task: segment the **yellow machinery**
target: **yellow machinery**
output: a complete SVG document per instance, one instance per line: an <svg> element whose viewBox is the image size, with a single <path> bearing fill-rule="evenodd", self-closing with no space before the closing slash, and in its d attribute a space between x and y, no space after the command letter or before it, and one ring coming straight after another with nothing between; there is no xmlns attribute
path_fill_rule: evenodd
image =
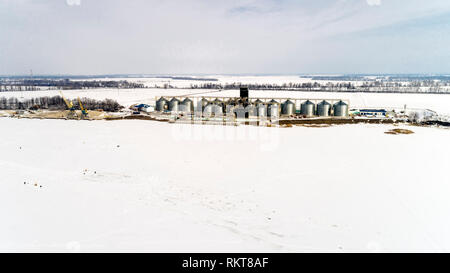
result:
<svg viewBox="0 0 450 273"><path fill-rule="evenodd" d="M84 118L88 118L88 113L87 109L84 108L81 101L79 97L78 96L78 100L81 111L81 117Z"/></svg>
<svg viewBox="0 0 450 273"><path fill-rule="evenodd" d="M69 111L68 116L68 118L76 118L78 117L75 111L75 108L72 102L73 101L68 101L64 96L60 90L60 93Z"/></svg>

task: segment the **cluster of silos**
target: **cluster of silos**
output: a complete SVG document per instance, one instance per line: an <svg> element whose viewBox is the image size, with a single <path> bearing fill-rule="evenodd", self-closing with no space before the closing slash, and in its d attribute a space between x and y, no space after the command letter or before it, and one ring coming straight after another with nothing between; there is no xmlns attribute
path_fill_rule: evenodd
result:
<svg viewBox="0 0 450 273"><path fill-rule="evenodd" d="M231 98L226 101L223 101L218 98L210 101L205 98L203 98L197 101L197 109L203 113L203 116L209 117L216 116L223 114L231 113L235 115L235 117L242 118L271 117L279 117L280 113L290 115L294 115L296 110L295 105L292 101L288 101L282 104L273 99L266 103L258 99L254 102L250 103L245 106L241 103L238 98ZM164 112L165 111L186 113L184 112L192 113L194 110L194 103L191 99L187 98L181 101L175 97L169 100L161 96L156 102L156 111Z"/></svg>
<svg viewBox="0 0 450 273"><path fill-rule="evenodd" d="M190 113L194 111L194 105L192 100L188 98L186 98L182 101L174 97L170 101L162 97L156 101L156 106L154 110L164 112L162 111L179 112L185 112Z"/></svg>
<svg viewBox="0 0 450 273"><path fill-rule="evenodd" d="M278 109L278 102L274 101L268 102L270 103L265 103L260 100L259 99L252 103L244 103L238 98L231 98L223 101L218 98L212 101L208 101L203 97L199 102L199 107L202 107L203 116L209 117L212 116L216 116L221 112L225 115L233 115L237 118L251 118L273 116L278 115L278 111L275 110Z"/></svg>
<svg viewBox="0 0 450 273"><path fill-rule="evenodd" d="M216 98L216 99L212 101L208 101L208 100L204 98L199 102L202 107L203 112L203 116L208 117L219 117L223 116L224 106L224 104L220 99Z"/></svg>
<svg viewBox="0 0 450 273"><path fill-rule="evenodd" d="M320 117L334 116L343 117L348 116L348 104L342 101L337 102L333 105L325 100L322 101L316 104L309 100L307 100L300 104L300 115L307 117L319 116ZM290 100L287 100L281 104L282 108L280 114L290 116L295 115L297 111L295 103Z"/></svg>
<svg viewBox="0 0 450 273"><path fill-rule="evenodd" d="M227 113L238 111L239 104L236 99L231 99L231 98L226 101L220 100L222 99L217 98L213 100L209 100L205 98L201 98L197 103L197 111L199 111L203 116L208 117L216 117L224 115Z"/></svg>
<svg viewBox="0 0 450 273"><path fill-rule="evenodd" d="M245 106L242 104L237 104L232 107L232 110L237 118L265 118L267 117L272 118L279 117L281 110L280 103L275 100L272 100L266 103L258 99L255 102L249 103Z"/></svg>
<svg viewBox="0 0 450 273"><path fill-rule="evenodd" d="M332 105L328 102L324 100L320 102L316 105L312 101L308 100L301 104L300 115L308 117L314 116L325 117L331 116L331 115L339 117L343 117L348 116L348 104L342 101L340 101Z"/></svg>
<svg viewBox="0 0 450 273"><path fill-rule="evenodd" d="M292 100L288 99L281 103L273 99L268 102L264 102L258 99L252 103L244 104L237 98L231 98L225 101L218 98L211 100L202 97L197 103L197 111L202 112L204 116L213 117L221 116L224 114L234 113L236 117L248 118L259 117L268 117L272 118L282 116L292 116L297 114L297 106ZM310 100L306 100L300 104L299 114L306 117L318 116L323 117L332 116L343 117L348 116L348 104L341 100L333 105L325 100L316 104ZM187 98L181 101L175 97L169 100L162 97L156 101L156 111L165 111L187 113L193 113L194 109L194 103L191 99Z"/></svg>

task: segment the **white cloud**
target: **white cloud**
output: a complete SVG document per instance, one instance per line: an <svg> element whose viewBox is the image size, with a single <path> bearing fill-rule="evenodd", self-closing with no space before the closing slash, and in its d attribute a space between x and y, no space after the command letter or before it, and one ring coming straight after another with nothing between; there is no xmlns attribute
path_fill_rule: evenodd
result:
<svg viewBox="0 0 450 273"><path fill-rule="evenodd" d="M368 5L371 6L380 6L381 4L381 0L366 0Z"/></svg>
<svg viewBox="0 0 450 273"><path fill-rule="evenodd" d="M77 6L81 5L81 0L66 0L67 5L72 6Z"/></svg>

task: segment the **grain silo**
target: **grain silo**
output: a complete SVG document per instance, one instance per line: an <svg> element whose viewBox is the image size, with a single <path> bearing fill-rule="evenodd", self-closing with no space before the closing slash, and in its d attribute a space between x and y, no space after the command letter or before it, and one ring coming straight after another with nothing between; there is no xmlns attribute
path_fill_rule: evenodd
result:
<svg viewBox="0 0 450 273"><path fill-rule="evenodd" d="M224 112L227 113L232 113L233 111L234 106L237 104L236 101L236 99L231 98L225 101L224 102Z"/></svg>
<svg viewBox="0 0 450 273"><path fill-rule="evenodd" d="M301 115L306 116L314 116L315 114L315 104L309 100L308 100L301 104Z"/></svg>
<svg viewBox="0 0 450 273"><path fill-rule="evenodd" d="M180 110L183 112L192 113L194 110L194 105L192 100L188 98L185 98L181 103Z"/></svg>
<svg viewBox="0 0 450 273"><path fill-rule="evenodd" d="M335 104L334 104L333 108L334 112L334 116L343 117L349 116L348 115L348 105L344 102L341 99L340 101Z"/></svg>
<svg viewBox="0 0 450 273"><path fill-rule="evenodd" d="M207 99L203 98L199 101L198 100L197 107L198 110L196 111L204 111L205 107L209 104L209 101Z"/></svg>
<svg viewBox="0 0 450 273"><path fill-rule="evenodd" d="M257 111L257 115L260 117L266 117L267 115L267 107L265 103L258 99L253 103L255 106Z"/></svg>
<svg viewBox="0 0 450 273"><path fill-rule="evenodd" d="M292 116L290 115L295 115L296 111L296 108L295 103L289 100L286 100L282 105L282 114L285 115Z"/></svg>
<svg viewBox="0 0 450 273"><path fill-rule="evenodd" d="M225 105L225 103L221 100L218 98L217 98L212 102L215 104L219 106L220 106L224 113L225 113L225 108L226 110Z"/></svg>
<svg viewBox="0 0 450 273"><path fill-rule="evenodd" d="M221 106L211 102L212 103L207 104L204 109L203 112L203 116L208 117L213 117L211 116L218 117L223 116L223 110Z"/></svg>
<svg viewBox="0 0 450 273"><path fill-rule="evenodd" d="M317 115L323 117L330 116L331 114L331 104L324 100L317 105Z"/></svg>
<svg viewBox="0 0 450 273"><path fill-rule="evenodd" d="M257 117L257 115L258 115L256 106L252 104L250 104L245 107L246 115L246 117L251 118Z"/></svg>
<svg viewBox="0 0 450 273"><path fill-rule="evenodd" d="M243 105L239 104L241 105L238 105L233 108L233 112L236 118L245 118L246 116L246 110Z"/></svg>
<svg viewBox="0 0 450 273"><path fill-rule="evenodd" d="M168 106L168 110L172 112L177 112L179 111L179 107L180 101L177 99L176 98L172 98L169 102Z"/></svg>
<svg viewBox="0 0 450 273"><path fill-rule="evenodd" d="M163 111L167 110L168 106L168 101L163 97L162 97L156 101L156 111Z"/></svg>
<svg viewBox="0 0 450 273"><path fill-rule="evenodd" d="M279 104L276 100L272 99L268 104L267 109L267 115L270 117L278 117L280 112L280 109Z"/></svg>

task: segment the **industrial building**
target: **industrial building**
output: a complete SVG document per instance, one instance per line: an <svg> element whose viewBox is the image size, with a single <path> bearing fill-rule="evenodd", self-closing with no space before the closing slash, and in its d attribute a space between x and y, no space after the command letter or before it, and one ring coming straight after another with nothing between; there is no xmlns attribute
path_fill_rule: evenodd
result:
<svg viewBox="0 0 450 273"><path fill-rule="evenodd" d="M387 112L385 109L360 109L359 112L360 115L363 116L370 116L374 117L381 116L386 116Z"/></svg>

